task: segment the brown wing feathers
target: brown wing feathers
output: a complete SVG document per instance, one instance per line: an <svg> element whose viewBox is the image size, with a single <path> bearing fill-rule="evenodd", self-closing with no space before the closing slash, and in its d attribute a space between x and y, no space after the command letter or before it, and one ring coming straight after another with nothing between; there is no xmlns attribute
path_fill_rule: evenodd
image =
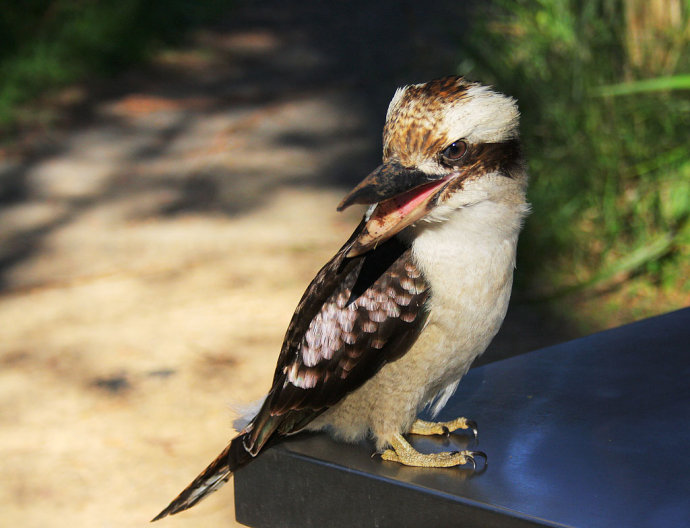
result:
<svg viewBox="0 0 690 528"><path fill-rule="evenodd" d="M392 239L371 252L353 259L344 258L349 243L324 267L307 291L290 324L275 374L273 386L260 412L249 428L245 446L255 455L276 430L283 435L295 433L330 406L338 402L343 396L359 387L386 363L404 354L416 338L425 320L424 304L429 294L428 286L412 261L409 248L397 239ZM313 302L314 297L323 298L316 312L305 307Z"/></svg>

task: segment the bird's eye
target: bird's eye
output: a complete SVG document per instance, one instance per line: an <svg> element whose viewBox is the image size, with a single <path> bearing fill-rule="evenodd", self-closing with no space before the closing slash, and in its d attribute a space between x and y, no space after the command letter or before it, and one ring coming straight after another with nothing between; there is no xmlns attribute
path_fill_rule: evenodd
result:
<svg viewBox="0 0 690 528"><path fill-rule="evenodd" d="M454 142L443 150L441 154L442 158L447 162L451 163L460 160L465 154L467 150L467 144L463 141L459 140Z"/></svg>

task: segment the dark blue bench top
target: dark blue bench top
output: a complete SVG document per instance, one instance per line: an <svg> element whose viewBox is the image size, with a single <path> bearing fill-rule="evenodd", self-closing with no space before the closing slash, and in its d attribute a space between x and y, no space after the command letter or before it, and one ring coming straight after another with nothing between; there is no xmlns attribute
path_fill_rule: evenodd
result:
<svg viewBox="0 0 690 528"><path fill-rule="evenodd" d="M446 420L465 415L479 423L479 444L461 432L447 438L409 437L414 447L425 452L471 449L486 451L489 459L485 470L480 459L477 473L467 469L426 469L405 467L372 457L372 444L348 445L334 442L324 434L298 435L270 449L235 475L236 520L252 527L369 527L440 526L493 527L551 526L602 527L677 527L690 525L690 308L685 309L473 369L437 419Z"/></svg>

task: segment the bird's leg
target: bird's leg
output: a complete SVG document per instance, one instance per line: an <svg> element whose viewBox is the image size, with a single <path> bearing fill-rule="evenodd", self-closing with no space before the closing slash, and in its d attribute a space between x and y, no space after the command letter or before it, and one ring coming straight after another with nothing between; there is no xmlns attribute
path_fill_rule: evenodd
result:
<svg viewBox="0 0 690 528"><path fill-rule="evenodd" d="M405 465L420 467L449 467L463 465L470 463L476 468L475 457L483 457L486 461L486 456L483 452L466 450L455 452L447 452L431 454L422 454L415 450L405 439L401 434L395 434L390 441L392 448L385 451L381 455L384 460L398 462Z"/></svg>
<svg viewBox="0 0 690 528"><path fill-rule="evenodd" d="M461 417L454 420L445 422L431 422L418 419L413 423L409 431L412 434L429 436L432 435L446 435L458 429L471 429L474 435L476 441L478 435L477 424L473 420L469 420L463 417Z"/></svg>

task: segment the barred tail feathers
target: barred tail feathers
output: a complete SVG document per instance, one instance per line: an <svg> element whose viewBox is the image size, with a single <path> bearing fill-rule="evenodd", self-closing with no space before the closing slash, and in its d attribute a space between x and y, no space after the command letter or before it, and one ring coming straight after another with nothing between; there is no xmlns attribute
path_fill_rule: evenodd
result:
<svg viewBox="0 0 690 528"><path fill-rule="evenodd" d="M232 473L249 462L253 458L244 447L243 442L245 435L241 434L233 439L230 443L207 468L203 471L162 511L151 521L156 521L170 515L175 514L190 508L215 491L228 481Z"/></svg>

